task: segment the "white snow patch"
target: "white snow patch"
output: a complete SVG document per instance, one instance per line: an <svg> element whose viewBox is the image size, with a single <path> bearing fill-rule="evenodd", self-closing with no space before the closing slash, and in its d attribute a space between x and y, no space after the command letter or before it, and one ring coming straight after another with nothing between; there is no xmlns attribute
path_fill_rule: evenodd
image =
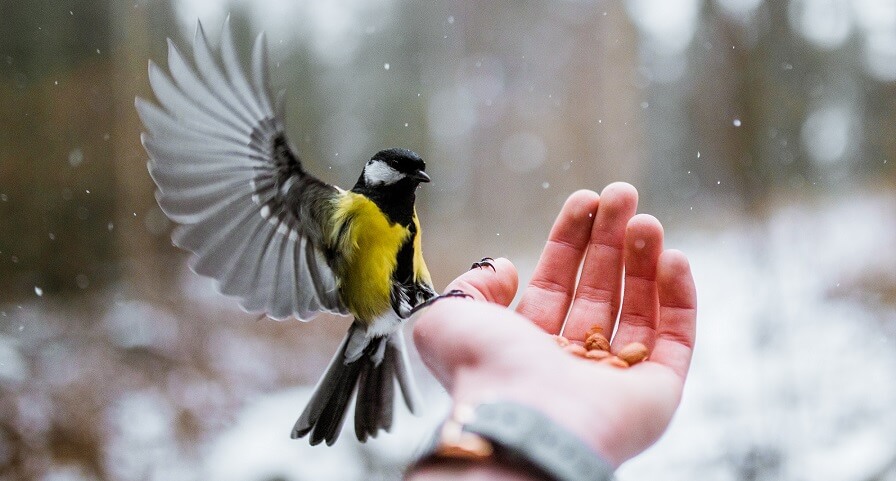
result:
<svg viewBox="0 0 896 481"><path fill-rule="evenodd" d="M896 452L893 442L896 427L896 355L884 326L896 322L896 312L876 312L863 302L834 296L835 286L877 267L896 265L892 244L896 243L896 202L891 198L860 193L815 206L798 205L782 208L765 221L739 222L720 232L692 232L687 239L675 239L676 233L671 231L669 245L684 250L690 257L700 301L696 352L680 409L666 435L650 450L625 464L618 472L619 481L646 479L684 480L697 479L735 480L740 479L851 480L876 479L873 475L894 471Z"/></svg>
<svg viewBox="0 0 896 481"><path fill-rule="evenodd" d="M443 403L433 402L422 419L414 417L403 407L397 408L391 433L383 433L363 444L356 441L352 426L353 409L347 413L346 426L334 446L310 446L307 439L292 440L289 435L291 428L305 406L312 391L311 387L303 387L261 397L244 409L230 430L219 437L207 447L202 479L214 479L218 481L253 481L271 479L294 481L313 479L319 481L337 481L368 480L377 472L382 476L392 474L384 479L397 479L444 414Z"/></svg>

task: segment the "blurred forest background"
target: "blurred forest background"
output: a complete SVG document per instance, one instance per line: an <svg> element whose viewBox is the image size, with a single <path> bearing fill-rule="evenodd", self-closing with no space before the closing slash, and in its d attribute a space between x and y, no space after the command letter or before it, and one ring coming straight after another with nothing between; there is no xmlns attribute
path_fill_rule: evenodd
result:
<svg viewBox="0 0 896 481"><path fill-rule="evenodd" d="M510 257L526 282L558 208L571 192L623 179L639 187L642 211L656 214L666 226L667 244L691 255L701 299L699 345L682 409L664 440L620 470L619 479L814 480L896 480L896 120L896 4L891 0L698 0L422 2L395 0L164 1L36 0L0 3L0 480L219 480L394 479L440 414L399 418L393 433L361 447L346 433L334 449L316 448L285 439L310 385L316 381L346 327L346 322L278 323L246 313L186 269L185 254L170 246L170 225L155 203L133 101L135 95L152 98L146 75L148 58L166 66L166 36L187 51L199 18L214 45L228 11L245 55L259 31L268 31L274 89L285 88L288 132L311 171L330 182L352 186L362 162L381 147L404 146L421 153L435 182L423 188L418 206L425 228L424 247L438 287L484 255ZM423 382L434 405L444 407L444 398L432 381Z"/></svg>

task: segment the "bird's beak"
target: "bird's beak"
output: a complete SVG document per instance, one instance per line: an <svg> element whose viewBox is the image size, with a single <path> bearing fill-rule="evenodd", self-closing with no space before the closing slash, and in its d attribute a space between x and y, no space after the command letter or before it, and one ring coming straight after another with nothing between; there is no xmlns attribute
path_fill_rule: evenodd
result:
<svg viewBox="0 0 896 481"><path fill-rule="evenodd" d="M431 178L424 172L425 171L419 170L412 174L411 178L419 182L423 182L427 183L431 181Z"/></svg>

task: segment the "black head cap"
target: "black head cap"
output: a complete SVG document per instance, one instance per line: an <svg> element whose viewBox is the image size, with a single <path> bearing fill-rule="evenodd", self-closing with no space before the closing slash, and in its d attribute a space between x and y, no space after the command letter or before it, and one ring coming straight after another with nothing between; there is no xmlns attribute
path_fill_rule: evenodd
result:
<svg viewBox="0 0 896 481"><path fill-rule="evenodd" d="M392 148L378 152L368 161L361 179L368 187L410 183L415 186L421 182L429 182L430 178L425 172L425 163L416 152L401 148Z"/></svg>
<svg viewBox="0 0 896 481"><path fill-rule="evenodd" d="M420 156L416 153L410 150L402 148L392 148L378 151L370 160L380 160L385 162L393 168L404 174L413 175L419 172L425 172L426 165Z"/></svg>

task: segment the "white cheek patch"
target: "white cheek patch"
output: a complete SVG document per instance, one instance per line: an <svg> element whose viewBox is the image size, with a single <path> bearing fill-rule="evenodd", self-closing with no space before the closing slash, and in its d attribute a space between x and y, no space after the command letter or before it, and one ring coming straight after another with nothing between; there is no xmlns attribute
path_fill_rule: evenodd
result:
<svg viewBox="0 0 896 481"><path fill-rule="evenodd" d="M366 166L364 170L364 177L365 181L369 186L382 185L387 185L392 184L400 180L405 176L384 162L380 161L374 161L373 163Z"/></svg>

